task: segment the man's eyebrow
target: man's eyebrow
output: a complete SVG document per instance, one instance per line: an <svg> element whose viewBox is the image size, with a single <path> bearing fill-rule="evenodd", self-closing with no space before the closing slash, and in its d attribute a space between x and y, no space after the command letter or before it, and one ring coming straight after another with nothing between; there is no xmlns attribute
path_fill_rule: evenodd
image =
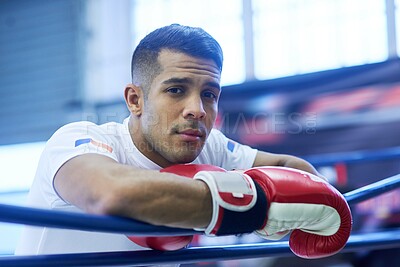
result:
<svg viewBox="0 0 400 267"><path fill-rule="evenodd" d="M174 84L191 84L194 82L189 78L182 78L172 77L174 78L170 78L162 82L162 84L167 84L165 85ZM219 90L221 90L220 84L216 82L208 81L210 82L206 82L205 85L210 87L215 88Z"/></svg>
<svg viewBox="0 0 400 267"><path fill-rule="evenodd" d="M162 82L164 84L178 84L176 83L181 84L190 84L192 83L191 79L187 78L178 78L172 77L174 78L170 78Z"/></svg>
<svg viewBox="0 0 400 267"><path fill-rule="evenodd" d="M215 82L207 82L206 85L213 88L220 90L221 90L220 84Z"/></svg>

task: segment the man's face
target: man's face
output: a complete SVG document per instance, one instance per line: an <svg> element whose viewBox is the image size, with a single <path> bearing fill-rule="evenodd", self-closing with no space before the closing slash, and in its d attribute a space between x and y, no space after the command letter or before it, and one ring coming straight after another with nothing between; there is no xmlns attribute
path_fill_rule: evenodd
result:
<svg viewBox="0 0 400 267"><path fill-rule="evenodd" d="M134 141L139 150L150 159L163 167L178 163L187 163L193 161L200 153L216 119L218 101L220 93L220 72L214 61L196 58L181 53L164 50L159 55L158 59L162 69L161 73L153 79L147 98L144 102L143 111L140 117L140 126L141 130Z"/></svg>

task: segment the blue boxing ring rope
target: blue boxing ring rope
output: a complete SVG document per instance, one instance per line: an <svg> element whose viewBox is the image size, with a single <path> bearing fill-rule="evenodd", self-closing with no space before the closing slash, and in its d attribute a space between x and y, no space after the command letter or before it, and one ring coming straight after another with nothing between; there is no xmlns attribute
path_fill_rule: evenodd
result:
<svg viewBox="0 0 400 267"><path fill-rule="evenodd" d="M4 222L24 224L36 226L43 226L70 229L102 232L126 234L146 236L153 235L163 236L184 235L201 234L201 232L189 229L170 228L170 227L155 226L135 220L118 217L94 215L61 211L57 211L2 204L0 204L0 221ZM400 187L400 174L399 174L349 192L343 195L351 206L352 205L373 197Z"/></svg>
<svg viewBox="0 0 400 267"><path fill-rule="evenodd" d="M359 151L347 152L343 152L324 154L316 156L310 156L304 158L312 163L316 167L334 165L337 163L357 163L361 162L383 160L396 159L396 158L400 159L400 147L392 147L390 148L386 148L372 151L370 150Z"/></svg>
<svg viewBox="0 0 400 267"><path fill-rule="evenodd" d="M187 263L267 257L293 255L286 240L278 242L272 242L223 246L196 247L175 251L155 251L151 250L139 251L104 252L24 256L0 256L0 266L6 267L11 266L108 266L125 265L134 266L158 264ZM54 227L68 229L148 236L152 235L163 236L184 235L203 234L194 230L155 226L134 220L120 217L104 216L48 210L10 205L0 204L0 221L4 222L40 226ZM362 249L383 249L400 247L400 229L395 230L351 235L342 252L350 252ZM393 176L349 192L344 195L350 206L400 187L400 174ZM341 160L332 156L325 158L323 156L318 158L316 166L328 165L332 162L354 162L361 161L359 154L355 155L342 156ZM388 154L383 153L371 154L363 153L364 160L373 160L400 157L400 148L396 148Z"/></svg>
<svg viewBox="0 0 400 267"><path fill-rule="evenodd" d="M26 256L14 256L0 257L0 266L5 267L16 267L29 266L33 267L86 266L119 266L123 265L136 266L151 265L155 264L192 263L208 261L244 259L293 255L289 248L288 242L272 242L270 243L248 244L225 246L198 247L175 251L155 251L151 250L143 251L137 251L86 253L65 254ZM359 234L350 236L348 242L342 252L349 252L356 251L360 249L383 249L399 247L400 243L400 230L394 231L380 232L365 234Z"/></svg>

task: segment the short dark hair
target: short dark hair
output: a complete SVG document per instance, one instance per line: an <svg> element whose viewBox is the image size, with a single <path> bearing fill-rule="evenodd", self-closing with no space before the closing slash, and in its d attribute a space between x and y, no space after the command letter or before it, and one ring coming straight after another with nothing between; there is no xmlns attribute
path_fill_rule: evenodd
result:
<svg viewBox="0 0 400 267"><path fill-rule="evenodd" d="M161 67L158 61L158 56L162 49L166 49L186 54L195 57L213 60L216 64L220 71L222 71L223 59L223 52L218 42L209 34L201 28L197 27L193 27L176 24L172 24L155 30L142 39L136 48L132 56L131 66L132 82L137 85L141 85L146 95L147 93L152 81L161 71Z"/></svg>

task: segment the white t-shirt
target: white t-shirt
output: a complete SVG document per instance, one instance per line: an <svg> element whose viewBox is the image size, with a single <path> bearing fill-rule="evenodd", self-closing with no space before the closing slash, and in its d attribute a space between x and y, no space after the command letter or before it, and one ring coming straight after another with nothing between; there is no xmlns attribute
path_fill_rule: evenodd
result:
<svg viewBox="0 0 400 267"><path fill-rule="evenodd" d="M73 157L87 153L97 153L111 158L122 164L134 166L140 168L158 170L162 168L144 156L133 144L128 128L128 117L123 124L113 122L99 125L89 122L78 122L69 124L62 127L49 139L41 156L36 174L28 198L28 205L34 207L73 212L84 212L61 199L54 190L53 179L59 168L67 161ZM37 227L25 226L15 252L18 255L26 255L87 252L116 251L141 250L144 249L130 241L125 235L61 229L44 227ZM228 170L237 169L246 169L252 166L256 156L257 150L237 143L224 136L220 131L213 129L210 134L201 153L193 162L199 164L212 164Z"/></svg>

